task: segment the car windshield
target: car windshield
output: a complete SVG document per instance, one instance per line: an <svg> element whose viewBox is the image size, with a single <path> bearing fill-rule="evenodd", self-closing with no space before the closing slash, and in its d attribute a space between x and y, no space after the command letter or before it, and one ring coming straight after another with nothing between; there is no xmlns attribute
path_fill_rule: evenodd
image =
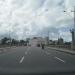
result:
<svg viewBox="0 0 75 75"><path fill-rule="evenodd" d="M45 73L67 72L75 72L75 0L0 0L0 73L17 73L39 73Z"/></svg>

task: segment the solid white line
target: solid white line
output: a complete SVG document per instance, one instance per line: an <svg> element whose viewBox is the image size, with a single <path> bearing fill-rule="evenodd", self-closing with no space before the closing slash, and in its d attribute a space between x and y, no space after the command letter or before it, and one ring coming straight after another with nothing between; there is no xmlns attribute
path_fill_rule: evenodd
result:
<svg viewBox="0 0 75 75"><path fill-rule="evenodd" d="M55 57L55 58L64 63L65 63L65 61L57 57Z"/></svg>
<svg viewBox="0 0 75 75"><path fill-rule="evenodd" d="M20 61L20 63L22 63L24 59L24 56L23 56Z"/></svg>

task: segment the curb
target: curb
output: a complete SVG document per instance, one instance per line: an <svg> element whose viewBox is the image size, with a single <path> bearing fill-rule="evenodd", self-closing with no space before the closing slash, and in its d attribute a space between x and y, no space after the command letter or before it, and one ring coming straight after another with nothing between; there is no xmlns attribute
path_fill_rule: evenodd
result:
<svg viewBox="0 0 75 75"><path fill-rule="evenodd" d="M75 55L75 51L74 53L72 52L70 52L66 50L65 51L58 48L59 49L49 47L47 48L53 49L57 51L58 51L70 54Z"/></svg>
<svg viewBox="0 0 75 75"><path fill-rule="evenodd" d="M7 51L4 49L16 48L16 46L14 46L10 47L0 48L0 53L5 52Z"/></svg>

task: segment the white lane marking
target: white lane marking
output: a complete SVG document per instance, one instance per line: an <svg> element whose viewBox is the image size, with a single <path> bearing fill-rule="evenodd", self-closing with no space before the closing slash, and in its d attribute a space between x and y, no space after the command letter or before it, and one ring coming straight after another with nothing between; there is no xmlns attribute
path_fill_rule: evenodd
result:
<svg viewBox="0 0 75 75"><path fill-rule="evenodd" d="M65 61L57 57L55 57L55 58L64 63L65 63Z"/></svg>
<svg viewBox="0 0 75 75"><path fill-rule="evenodd" d="M24 56L23 56L20 61L20 63L22 63L24 59Z"/></svg>

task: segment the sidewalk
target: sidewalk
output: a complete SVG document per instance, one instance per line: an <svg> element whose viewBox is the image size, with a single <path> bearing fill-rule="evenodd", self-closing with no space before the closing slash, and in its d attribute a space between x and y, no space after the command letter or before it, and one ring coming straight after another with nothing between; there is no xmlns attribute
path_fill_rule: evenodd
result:
<svg viewBox="0 0 75 75"><path fill-rule="evenodd" d="M5 49L15 48L17 46L11 46L13 47L8 47L0 48L0 53L8 51Z"/></svg>
<svg viewBox="0 0 75 75"><path fill-rule="evenodd" d="M60 50L60 48L48 47L48 48L58 51L68 53L74 55L75 55L75 51L74 50L70 50L61 48Z"/></svg>

